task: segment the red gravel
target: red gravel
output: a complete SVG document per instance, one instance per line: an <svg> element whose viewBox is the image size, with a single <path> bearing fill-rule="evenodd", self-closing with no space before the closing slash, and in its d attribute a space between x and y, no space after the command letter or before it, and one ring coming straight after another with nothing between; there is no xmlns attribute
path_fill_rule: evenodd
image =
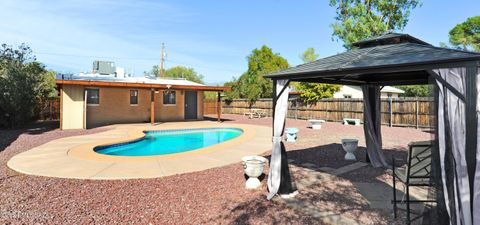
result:
<svg viewBox="0 0 480 225"><path fill-rule="evenodd" d="M106 223L177 224L270 224L274 223L315 224L320 223L302 211L296 211L287 207L280 201L269 202L265 200L266 189L265 185L258 191L248 191L244 189L243 169L240 163L198 172L178 175L156 179L107 181L64 179L31 176L10 172L3 167L0 174L0 222L19 224L43 223L66 224ZM295 144L287 144L290 158L295 160L294 165L300 165L306 162L312 162L319 166L337 167L344 162L341 158L344 154L338 145L340 136L348 135L363 136L361 127L346 127L332 123L326 123L320 132L305 128L306 121L288 120L287 125L300 128L300 141ZM57 138L105 131L104 127L89 130L61 131L55 128L55 124L46 123L21 129L0 131L0 161L3 165L14 155ZM383 129L385 142L384 146L388 148L404 147L408 141L431 137L430 135L414 129L388 128ZM348 201L357 201L356 198L347 198L348 194L339 201L313 194L320 192L328 193L328 189L318 189L304 190L301 198L312 203L320 202L331 206L348 204ZM223 115L228 119L227 123L246 123L270 126L271 118L249 120L241 116L231 115ZM361 209L357 209L359 215L365 217L359 221L372 221L373 223L384 224L388 215L375 212L363 214ZM347 178L338 178L339 185L350 182ZM294 172L295 177L302 178L301 172ZM371 179L373 175L366 173L367 179ZM335 186L336 182L329 184Z"/></svg>

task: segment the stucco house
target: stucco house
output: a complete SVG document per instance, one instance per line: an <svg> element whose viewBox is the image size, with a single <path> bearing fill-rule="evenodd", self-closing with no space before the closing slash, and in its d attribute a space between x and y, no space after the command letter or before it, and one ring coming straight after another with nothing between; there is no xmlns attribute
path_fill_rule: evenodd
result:
<svg viewBox="0 0 480 225"><path fill-rule="evenodd" d="M363 93L360 86L343 85L340 90L333 95L334 98L363 98ZM399 94L403 94L404 92L403 90L390 86L385 86L380 90L381 96L381 98L386 98L390 97L394 98L398 98Z"/></svg>
<svg viewBox="0 0 480 225"><path fill-rule="evenodd" d="M117 77L117 74L104 75L96 73L94 74L83 74L57 77L56 83L60 94L60 129L83 129L105 125L121 123L133 123L196 120L203 120L203 113L204 91L217 91L220 99L220 92L230 89L228 87L208 86L182 79L161 79L141 77Z"/></svg>

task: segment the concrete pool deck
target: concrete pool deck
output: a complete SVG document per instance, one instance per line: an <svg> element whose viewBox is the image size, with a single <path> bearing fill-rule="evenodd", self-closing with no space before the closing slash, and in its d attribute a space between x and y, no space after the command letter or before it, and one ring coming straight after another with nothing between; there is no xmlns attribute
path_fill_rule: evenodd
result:
<svg viewBox="0 0 480 225"><path fill-rule="evenodd" d="M226 124L208 121L195 121L193 122L170 122L153 125L145 124L111 125L109 131L93 134L69 137L57 139L14 156L8 161L7 166L11 169L18 172L31 175L62 178L105 180L124 179L154 178L198 171L240 162L242 157L248 155L259 155L271 149L271 136L272 132L270 127L241 124ZM244 132L241 136L225 142L196 150L176 154L153 156L112 156L97 153L92 149L96 146L131 141L144 136L143 130L158 130L204 128L214 128L212 127L223 128L221 127L241 128Z"/></svg>

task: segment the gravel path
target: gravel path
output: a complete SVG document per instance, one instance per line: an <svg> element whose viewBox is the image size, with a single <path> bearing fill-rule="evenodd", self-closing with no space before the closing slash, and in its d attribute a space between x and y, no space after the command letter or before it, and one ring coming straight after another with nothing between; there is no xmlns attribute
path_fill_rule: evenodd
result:
<svg viewBox="0 0 480 225"><path fill-rule="evenodd" d="M244 188L243 166L238 163L222 167L193 173L146 180L97 181L49 178L24 175L7 171L6 166L0 169L0 221L13 224L26 223L82 224L91 223L104 224L108 223L175 224L269 224L275 223L284 224L320 224L317 220L306 213L289 208L281 201L270 202L265 200L266 189L264 180L262 189L247 192ZM347 164L342 159L343 153L338 144L338 138L348 135L363 137L362 127L343 126L333 123L326 123L320 132L305 128L306 121L288 120L287 125L300 128L300 138L297 144L287 144L290 158L295 160L293 173L296 179L303 178L301 164L307 162L320 166L339 167ZM57 138L105 131L104 127L88 130L60 131L51 123L43 123L21 129L0 131L0 161L3 165L14 155ZM333 211L342 213L341 209L350 202L355 203L360 198L354 189L349 189L341 199L334 198L328 193L347 189L352 182L349 177L339 177L338 181L328 184L328 188L320 187L303 191L302 199L315 205L319 203ZM430 134L413 129L395 128L387 128L383 129L385 148L391 148L392 154L404 154L404 148L409 141L430 138ZM388 214L370 210L362 203L363 208L347 215L351 217L359 217L359 221L370 221L374 224L388 224L391 219ZM223 115L229 120L224 123L245 123L270 126L271 118L249 120L242 116ZM389 176L382 170L372 172L361 173L353 179L374 180L379 176ZM356 155L362 160L362 153ZM323 195L314 195L320 191Z"/></svg>

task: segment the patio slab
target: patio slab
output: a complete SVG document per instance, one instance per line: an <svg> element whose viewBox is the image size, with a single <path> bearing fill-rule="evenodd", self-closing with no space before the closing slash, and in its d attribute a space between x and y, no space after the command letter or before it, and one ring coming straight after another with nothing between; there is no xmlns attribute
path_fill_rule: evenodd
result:
<svg viewBox="0 0 480 225"><path fill-rule="evenodd" d="M241 124L226 124L209 121L195 121L193 122L174 122L157 124L153 126L146 124L112 125L110 130L101 133L63 138L52 141L12 157L7 164L11 169L24 174L61 178L92 179L99 180L153 178L177 174L193 172L240 162L242 157L248 155L259 155L271 149L271 127ZM96 146L124 142L143 137L145 130L157 130L203 128L220 128L223 127L241 128L245 132L240 136L231 140L196 150L174 154L155 156L114 156L99 154L92 149Z"/></svg>

